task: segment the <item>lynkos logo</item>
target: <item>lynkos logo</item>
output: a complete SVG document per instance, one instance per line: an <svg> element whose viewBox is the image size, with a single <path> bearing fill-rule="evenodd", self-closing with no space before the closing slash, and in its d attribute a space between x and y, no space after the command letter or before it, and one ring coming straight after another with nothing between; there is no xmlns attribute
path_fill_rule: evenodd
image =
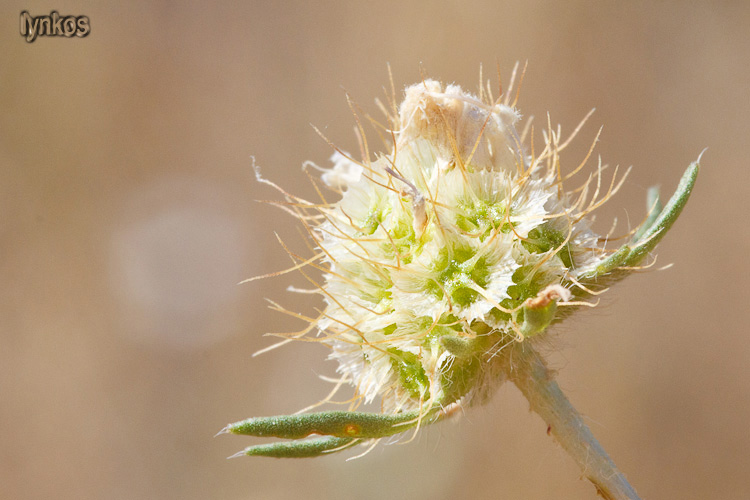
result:
<svg viewBox="0 0 750 500"><path fill-rule="evenodd" d="M32 42L39 36L64 36L69 38L74 35L81 38L88 36L91 30L88 16L60 16L57 11L51 11L50 15L33 17L26 10L20 13L20 32L25 38L28 43Z"/></svg>

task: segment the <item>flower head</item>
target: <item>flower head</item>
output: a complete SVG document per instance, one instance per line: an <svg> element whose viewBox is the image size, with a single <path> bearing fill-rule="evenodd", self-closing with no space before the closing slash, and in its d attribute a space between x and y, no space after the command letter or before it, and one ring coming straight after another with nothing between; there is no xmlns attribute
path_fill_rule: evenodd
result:
<svg viewBox="0 0 750 500"><path fill-rule="evenodd" d="M402 103L388 114L386 150L373 158L363 134L363 157L360 161L337 149L321 177L336 199L323 195L317 204L283 192L292 213L307 227L317 251L311 259L292 255L297 270L309 265L324 271L323 283L315 285L327 305L318 318L312 318L305 334L330 348L330 359L337 361L341 382L353 385L360 402L382 401L382 418L364 423L349 419L350 431L322 432L320 422L302 419L294 425L341 440L318 445L329 452L359 441L355 438L380 437L449 415L454 407L485 398L503 377L504 348L541 337L549 325L579 306L595 304L588 300L642 261L664 232L657 222L662 208L654 200L651 216L629 244L614 250L606 247L607 238L595 234L590 227L590 214L615 193L625 178L614 173L606 179L602 165L576 186L578 168L563 175L560 154L571 140L548 125L540 152L528 141L530 126L519 132L520 115L507 98L495 100L485 88L477 96L434 80L426 80L406 88ZM259 418L229 426L230 432L259 434ZM289 437L295 432L276 430L274 436ZM372 437L363 431L372 424Z"/></svg>

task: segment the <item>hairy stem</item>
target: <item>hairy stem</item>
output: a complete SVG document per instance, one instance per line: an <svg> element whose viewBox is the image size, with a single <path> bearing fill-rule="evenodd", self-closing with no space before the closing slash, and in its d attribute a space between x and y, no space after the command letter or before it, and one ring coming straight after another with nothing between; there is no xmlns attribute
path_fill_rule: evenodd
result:
<svg viewBox="0 0 750 500"><path fill-rule="evenodd" d="M592 482L601 496L609 500L639 500L638 495L593 435L580 414L569 401L553 378L555 373L548 368L544 360L531 346L528 341L515 346L509 357L510 361L506 366L508 377L519 389L529 402L531 410L537 413L548 425L548 431L578 464L586 478Z"/></svg>

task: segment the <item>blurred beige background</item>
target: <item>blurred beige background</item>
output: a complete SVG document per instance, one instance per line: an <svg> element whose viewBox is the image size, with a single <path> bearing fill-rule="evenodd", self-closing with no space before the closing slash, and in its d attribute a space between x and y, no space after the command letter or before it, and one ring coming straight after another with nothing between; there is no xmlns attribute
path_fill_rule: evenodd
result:
<svg viewBox="0 0 750 500"><path fill-rule="evenodd" d="M250 354L272 342L263 332L298 330L300 322L266 310L265 296L309 313L320 301L285 293L287 285L304 283L293 275L237 286L239 280L289 266L273 231L299 249L305 244L290 216L253 200L279 197L253 179L251 154L267 176L301 196L315 196L300 167L306 159L325 165L331 150L308 125L313 123L345 150L357 150L344 90L373 114L390 66L399 90L426 74L476 90L480 62L491 77L497 60L507 79L515 60L530 61L518 108L543 123L547 112L569 132L592 106L598 110L566 157L569 166L578 164L601 123L605 127L597 150L606 163L635 167L625 187L599 214L599 229L605 231L616 216L623 231L644 217L646 188L655 183L671 194L683 169L707 146L699 184L684 215L658 250L660 264L675 263L673 269L634 276L611 291L598 309L567 322L555 333L560 382L604 445L645 499L746 499L750 490L750 339L746 325L749 236L747 198L750 193L747 154L750 119L750 5L746 2L461 2L250 2L234 7L190 2L27 2L5 1L0 9L0 435L0 497L11 499L207 499L350 499L416 498L585 499L596 496L513 386L503 386L488 406L470 410L462 420L425 429L414 443L377 448L366 457L349 463L342 454L306 461L225 458L256 440L214 435L227 422L253 416L293 412L323 397L330 387L316 376L335 374L319 345L297 344L253 359ZM86 39L41 38L29 45L19 35L19 12L50 13L89 15L92 31Z"/></svg>

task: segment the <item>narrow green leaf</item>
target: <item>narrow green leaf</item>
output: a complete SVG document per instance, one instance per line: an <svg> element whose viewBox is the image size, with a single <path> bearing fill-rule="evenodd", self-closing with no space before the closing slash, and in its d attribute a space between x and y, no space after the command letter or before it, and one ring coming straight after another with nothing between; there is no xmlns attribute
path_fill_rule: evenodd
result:
<svg viewBox="0 0 750 500"><path fill-rule="evenodd" d="M631 252L631 248L627 245L623 245L622 247L603 261L592 271L582 275L580 279L585 280L591 280L611 272L621 265L627 259Z"/></svg>
<svg viewBox="0 0 750 500"><path fill-rule="evenodd" d="M393 435L409 429L417 424L420 412L409 412L393 415L385 415L374 413L369 413L338 411L304 414L251 418L228 425L224 430L229 433L262 437L276 437L288 439L299 439L315 434L333 436L343 438L378 438Z"/></svg>
<svg viewBox="0 0 750 500"><path fill-rule="evenodd" d="M691 164L684 173L675 192L669 201L653 223L644 233L632 249L626 260L621 264L624 266L633 266L638 264L650 251L654 249L677 219L688 200L694 186L700 167L699 163L700 159Z"/></svg>
<svg viewBox="0 0 750 500"><path fill-rule="evenodd" d="M663 206L660 199L659 187L653 186L647 191L647 209L649 210L649 214L647 218L633 236L631 242L639 242L648 229L652 227L654 223L663 210Z"/></svg>
<svg viewBox="0 0 750 500"><path fill-rule="evenodd" d="M251 446L230 458L243 455L250 456L259 456L279 458L308 458L320 456L327 453L331 453L341 451L355 445L362 440L348 438L326 437L300 441L275 443Z"/></svg>

